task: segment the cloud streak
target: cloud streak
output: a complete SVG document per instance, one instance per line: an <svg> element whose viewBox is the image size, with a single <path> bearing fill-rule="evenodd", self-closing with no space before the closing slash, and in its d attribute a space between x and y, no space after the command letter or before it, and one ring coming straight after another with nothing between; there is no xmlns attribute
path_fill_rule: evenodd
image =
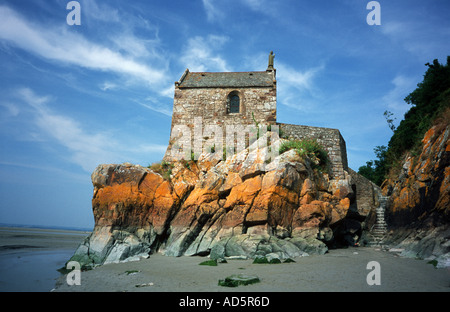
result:
<svg viewBox="0 0 450 312"><path fill-rule="evenodd" d="M220 17L219 10L215 7L213 3L215 1L211 0L202 0L203 4L207 17L208 21L213 21Z"/></svg>
<svg viewBox="0 0 450 312"><path fill-rule="evenodd" d="M441 39L450 36L450 28L445 26L441 27L436 27L431 30L428 25L428 20L412 19L413 20L399 21L389 21L383 24L381 31L384 35L391 39L394 44L398 44L410 53L422 58L431 60L436 57L436 51L443 51L445 56L448 50L446 41ZM422 16L427 16L424 12Z"/></svg>
<svg viewBox="0 0 450 312"><path fill-rule="evenodd" d="M284 64L279 62L277 66L277 70L281 74L277 74L277 79L279 82L278 93L279 103L295 109L302 110L309 110L315 105L311 105L310 101L305 102L304 99L313 95L314 98L317 89L314 83L314 81L317 75L324 70L325 66L321 65L317 67L308 69L304 71L300 71Z"/></svg>
<svg viewBox="0 0 450 312"><path fill-rule="evenodd" d="M86 131L80 123L71 118L64 115L55 113L49 108L49 104L56 100L49 96L41 96L37 94L32 90L28 88L22 88L17 91L18 97L33 109L33 122L41 132L40 134L50 140L67 149L68 153L64 154L68 157L68 160L82 167L84 171L91 172L100 163L121 161L121 159L130 160L129 156L143 151L146 153L157 152L161 153L165 151L166 146L154 144L140 144L139 148L132 146L128 146L114 138L113 134L105 132L92 132ZM125 155L123 151L127 151L131 155Z"/></svg>
<svg viewBox="0 0 450 312"><path fill-rule="evenodd" d="M180 62L192 71L202 72L205 71L217 71L226 72L231 70L224 58L219 55L217 51L221 49L228 40L225 36L210 35L206 37L197 36L189 39L180 58Z"/></svg>
<svg viewBox="0 0 450 312"><path fill-rule="evenodd" d="M166 106L157 101L153 100L151 97L147 97L144 101L138 100L134 100L136 103L150 110L155 111L162 114L167 116L172 117L172 110L170 109Z"/></svg>
<svg viewBox="0 0 450 312"><path fill-rule="evenodd" d="M120 53L109 48L92 42L86 39L82 36L74 32L70 32L64 27L59 28L55 27L50 29L34 24L26 19L10 8L5 6L0 6L0 39L8 42L20 48L36 55L49 61L60 62L93 70L111 72L143 81L149 85L159 84L165 78L165 71L153 68L145 64L139 63L129 56L125 56ZM137 52L142 54L142 44L136 41L133 41L134 46L141 48Z"/></svg>

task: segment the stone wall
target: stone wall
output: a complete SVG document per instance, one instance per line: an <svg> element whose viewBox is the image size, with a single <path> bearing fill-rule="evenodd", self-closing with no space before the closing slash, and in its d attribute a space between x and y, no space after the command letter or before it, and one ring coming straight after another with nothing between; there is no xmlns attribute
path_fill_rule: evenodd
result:
<svg viewBox="0 0 450 312"><path fill-rule="evenodd" d="M280 133L283 137L291 139L307 139L311 138L316 139L318 143L324 147L328 153L330 160L330 173L332 178L344 178L344 171L348 171L348 165L345 141L337 129L324 128L290 124L278 123L280 129Z"/></svg>
<svg viewBox="0 0 450 312"><path fill-rule="evenodd" d="M255 124L267 125L276 123L276 86L271 87L222 88L181 88L176 86L175 90L170 141L164 160L170 161L170 152L174 142L183 142L179 138L181 134L173 130L178 126L188 127L185 129L190 131L190 136L186 138L185 143L189 144L189 140L191 140L191 145L194 149L194 136L201 132L202 140L207 140L209 136L215 136L211 133L203 134L209 132L206 126L219 127L222 131L223 144L225 144L226 134L226 127L235 126L240 131L238 126L257 125ZM227 104L228 96L231 92L238 93L240 100L240 113L227 113ZM201 124L201 129L195 126L199 123Z"/></svg>
<svg viewBox="0 0 450 312"><path fill-rule="evenodd" d="M220 125L233 124L249 124L253 123L252 112L256 121L260 123L275 123L276 119L276 88L268 88L254 87L237 89L231 88L176 88L175 91L172 122L172 127L177 124L183 124L187 125L192 124L194 117L202 117L204 124L216 124ZM241 109L240 113L227 113L227 96L234 91L239 95Z"/></svg>
<svg viewBox="0 0 450 312"><path fill-rule="evenodd" d="M352 184L355 189L357 207L359 212L364 215L369 216L371 212L374 212L374 209L379 206L379 198L381 195L381 188L366 178L350 168L349 167L348 172L352 179ZM372 215L373 219L368 218L367 222L370 229L370 227L374 224L375 220L375 215Z"/></svg>

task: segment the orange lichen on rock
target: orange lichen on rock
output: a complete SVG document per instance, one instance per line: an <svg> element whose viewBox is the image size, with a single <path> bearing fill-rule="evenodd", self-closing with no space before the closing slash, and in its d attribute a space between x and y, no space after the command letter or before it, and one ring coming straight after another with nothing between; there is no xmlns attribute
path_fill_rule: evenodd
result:
<svg viewBox="0 0 450 312"><path fill-rule="evenodd" d="M450 157L449 150L449 141L450 127L448 126L437 131L438 127L432 127L426 132L422 141L423 144L421 154L413 157L406 157L402 173L396 181L389 181L384 184L384 192L387 193L390 188L391 190L387 214L389 215L392 226L407 225L415 220L419 214L422 221L437 211L444 211L441 217L448 218L448 209L450 202L449 161ZM433 220L440 219L434 214Z"/></svg>

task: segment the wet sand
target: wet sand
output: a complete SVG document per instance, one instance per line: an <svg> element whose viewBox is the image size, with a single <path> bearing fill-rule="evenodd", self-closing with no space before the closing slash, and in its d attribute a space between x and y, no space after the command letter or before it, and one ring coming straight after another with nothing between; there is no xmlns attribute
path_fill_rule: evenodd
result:
<svg viewBox="0 0 450 312"><path fill-rule="evenodd" d="M52 290L57 280L62 275L56 270L64 266L67 260L71 257L78 246L89 233L87 232L49 229L27 228L0 227L0 292L48 292Z"/></svg>
<svg viewBox="0 0 450 312"><path fill-rule="evenodd" d="M86 272L81 272L81 285L68 286L66 277L57 272L73 254L78 245L89 233L85 232L18 228L0 228L0 291L59 292L319 292L442 292L450 292L450 268L436 269L425 260L418 260L399 257L394 253L364 247L334 250L330 250L328 254L295 258L296 263L268 264L252 264L252 260L230 260L226 263L215 266L202 266L198 264L209 259L205 257L167 257L158 253L140 261L115 264L107 264ZM218 280L239 273L259 276L261 283L233 288L218 286ZM369 261L377 261L380 265L381 285L369 286L366 281L367 276L372 270L366 268Z"/></svg>
<svg viewBox="0 0 450 312"><path fill-rule="evenodd" d="M215 266L203 266L198 264L209 259L205 257L167 257L160 254L151 255L150 258L135 262L103 265L87 272L81 272L81 285L68 286L65 277L60 278L56 291L107 292L320 292L429 292L450 292L450 269L438 269L424 260L402 258L392 253L369 248L358 247L331 251L325 255L301 257L295 259L296 263L268 264L252 264L252 260L230 260L226 263ZM233 288L218 286L218 280L239 273L259 276L261 283ZM380 265L381 285L368 286L366 279L371 270L366 268L369 261L377 261Z"/></svg>

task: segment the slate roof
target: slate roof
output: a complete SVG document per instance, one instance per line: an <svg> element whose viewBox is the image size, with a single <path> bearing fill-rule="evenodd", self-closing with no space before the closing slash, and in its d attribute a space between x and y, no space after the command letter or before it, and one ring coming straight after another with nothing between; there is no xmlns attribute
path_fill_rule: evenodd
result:
<svg viewBox="0 0 450 312"><path fill-rule="evenodd" d="M274 84L274 74L272 71L244 72L190 72L187 69L178 83L178 88L197 88L220 87L272 87Z"/></svg>

